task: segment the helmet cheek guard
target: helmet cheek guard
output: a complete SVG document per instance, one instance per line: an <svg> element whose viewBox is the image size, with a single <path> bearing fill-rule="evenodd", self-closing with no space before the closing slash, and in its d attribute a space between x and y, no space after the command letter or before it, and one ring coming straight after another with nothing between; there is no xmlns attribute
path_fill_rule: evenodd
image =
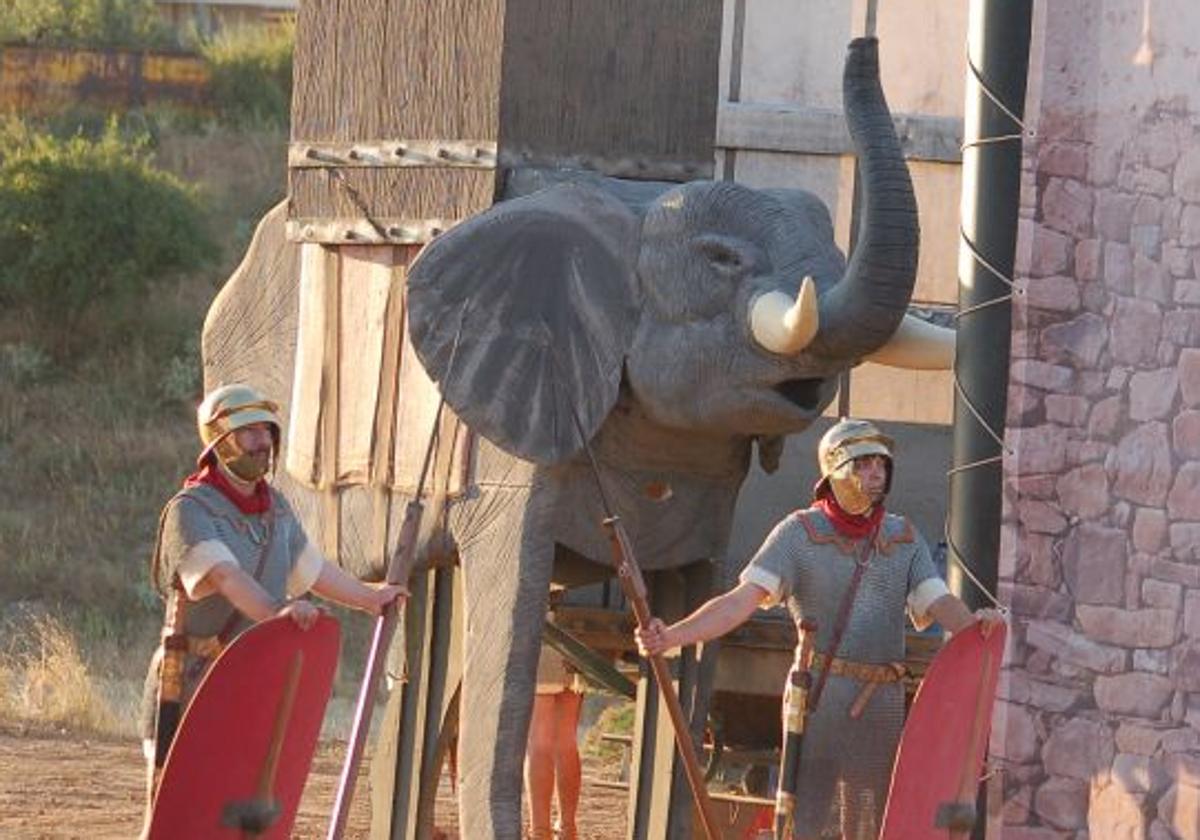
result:
<svg viewBox="0 0 1200 840"><path fill-rule="evenodd" d="M825 491L832 491L839 505L850 514L861 514L872 506L853 469L854 459L870 455L881 455L886 459L887 471L885 494L890 490L892 481L894 442L892 438L884 434L872 423L862 420L846 419L832 426L823 436L818 447L818 458L821 476L814 489L814 496L820 497Z"/></svg>
<svg viewBox="0 0 1200 840"><path fill-rule="evenodd" d="M249 480L255 480L268 473L278 459L281 437L281 424L278 414L278 405L264 397L257 389L245 384L235 384L220 387L209 393L197 409L197 427L203 447L196 464L202 464L213 454L237 476ZM232 437L236 430L264 422L270 427L273 441L271 462L264 471L254 457L245 453Z"/></svg>

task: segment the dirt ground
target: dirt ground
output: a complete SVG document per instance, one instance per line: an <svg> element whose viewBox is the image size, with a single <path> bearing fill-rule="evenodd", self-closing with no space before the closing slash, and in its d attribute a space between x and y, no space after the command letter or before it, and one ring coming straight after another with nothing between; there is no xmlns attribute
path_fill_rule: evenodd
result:
<svg viewBox="0 0 1200 840"><path fill-rule="evenodd" d="M70 734L2 727L0 731L0 836L6 840L85 838L92 840L135 837L140 827L144 770L139 744L132 740L90 739ZM299 838L324 838L344 752L341 744L326 744L317 753L292 836ZM585 756L583 788L579 811L580 840L602 840L624 836L626 792L597 785L594 780L601 768ZM357 793L345 838L368 838L369 807L365 777ZM447 840L458 840L449 781L444 778L438 801L438 826L447 830Z"/></svg>

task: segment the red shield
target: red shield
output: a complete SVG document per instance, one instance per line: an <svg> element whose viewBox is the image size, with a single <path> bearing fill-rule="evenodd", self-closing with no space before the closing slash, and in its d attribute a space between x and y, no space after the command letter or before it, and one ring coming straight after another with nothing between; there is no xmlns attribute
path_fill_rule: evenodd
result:
<svg viewBox="0 0 1200 840"><path fill-rule="evenodd" d="M149 833L150 840L200 840L204 838L289 837L322 722L336 667L340 635L337 620L323 614L314 627L304 632L288 617L262 621L238 637L214 662L186 710L164 766Z"/></svg>
<svg viewBox="0 0 1200 840"><path fill-rule="evenodd" d="M985 757L999 670L1004 650L1006 627L996 626L986 640L974 626L955 635L935 658L921 684L904 727L894 769L880 840L943 840L969 836L980 773Z"/></svg>

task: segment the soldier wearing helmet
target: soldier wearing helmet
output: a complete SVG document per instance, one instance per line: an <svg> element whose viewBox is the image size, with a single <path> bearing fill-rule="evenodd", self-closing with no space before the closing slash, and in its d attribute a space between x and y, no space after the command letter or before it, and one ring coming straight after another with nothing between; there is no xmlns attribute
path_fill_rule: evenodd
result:
<svg viewBox="0 0 1200 840"><path fill-rule="evenodd" d="M268 483L279 455L281 431L277 405L248 384L230 384L211 391L196 411L201 448L194 471L163 509L151 567L153 584L168 600L167 615L173 629L186 637L186 646L160 647L150 665L143 698L142 730L149 765L148 790L154 792L156 757L160 766L168 744L155 742L156 716L164 690L186 705L212 659L239 633L256 622L277 615L288 616L305 630L319 617L315 606L300 597L309 592L373 614L407 592L396 586L369 587L327 560L308 538L286 499ZM164 656L173 657L170 668L161 666Z"/></svg>
<svg viewBox="0 0 1200 840"><path fill-rule="evenodd" d="M743 571L737 587L707 602L687 617L669 627L656 618L637 636L642 653L652 654L724 635L746 621L756 608L785 603L798 627L802 621L813 623L809 690L794 817L796 838L818 838L832 831L849 840L874 840L878 833L905 711L903 681L906 613L920 629L936 621L952 633L977 623L985 636L1002 617L994 610L971 611L946 586L936 570L925 542L906 517L885 511L884 500L892 484L894 441L870 422L845 418L826 431L818 446L820 477L814 487L812 504L780 521Z"/></svg>

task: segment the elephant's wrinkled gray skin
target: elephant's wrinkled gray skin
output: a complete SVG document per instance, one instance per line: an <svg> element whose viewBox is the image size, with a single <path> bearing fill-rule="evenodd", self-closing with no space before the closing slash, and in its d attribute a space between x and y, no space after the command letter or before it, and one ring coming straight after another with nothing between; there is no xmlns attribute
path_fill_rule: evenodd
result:
<svg viewBox="0 0 1200 840"><path fill-rule="evenodd" d="M858 150L865 193L861 237L849 268L836 247L828 211L814 196L802 191L754 190L732 183L696 182L668 189L649 202L621 201L625 188L597 182L565 184L499 204L428 245L409 277L409 321L415 349L457 413L485 437L477 466L479 497L453 504L445 521L463 567L468 608L460 760L460 806L464 837L519 837L521 768L533 692L535 667L556 545L602 563L609 554L599 524L603 515L569 412L578 411L602 466L608 491L646 569L667 568L723 557L737 491L748 469L753 441L777 455L778 436L801 431L825 409L835 394L837 376L889 341L905 314L916 274L918 230L912 187L878 82L877 44L864 39L851 44L845 79L846 112ZM801 353L786 357L756 344L749 325L751 305L761 293L780 290L795 298L803 277L812 276L819 296L819 330ZM460 317L466 318L454 369L447 371Z"/></svg>

